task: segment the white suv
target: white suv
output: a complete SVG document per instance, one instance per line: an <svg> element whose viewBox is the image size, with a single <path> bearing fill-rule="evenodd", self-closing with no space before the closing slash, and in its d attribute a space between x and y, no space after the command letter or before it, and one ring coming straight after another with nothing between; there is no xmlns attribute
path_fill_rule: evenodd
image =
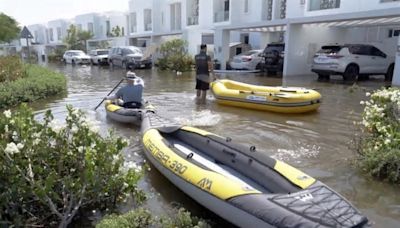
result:
<svg viewBox="0 0 400 228"><path fill-rule="evenodd" d="M65 63L78 64L89 64L90 62L90 56L86 55L83 51L79 50L69 50L65 52L63 56L63 60Z"/></svg>
<svg viewBox="0 0 400 228"><path fill-rule="evenodd" d="M394 57L389 57L377 48L371 45L357 44L347 44L345 45L330 45L322 46L321 50L315 54L311 71L317 73L320 79L329 79L329 75L342 75L345 81L354 81L358 78L368 78L369 75L385 75L385 81L392 81L394 66Z"/></svg>

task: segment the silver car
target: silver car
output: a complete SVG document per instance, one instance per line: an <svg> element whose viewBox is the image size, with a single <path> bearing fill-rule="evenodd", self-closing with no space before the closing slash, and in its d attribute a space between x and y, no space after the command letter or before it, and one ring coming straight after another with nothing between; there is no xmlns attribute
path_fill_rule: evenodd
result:
<svg viewBox="0 0 400 228"><path fill-rule="evenodd" d="M93 64L104 65L108 65L108 56L109 50L105 49L97 49L95 50L91 50L89 53L91 59L91 63Z"/></svg>
<svg viewBox="0 0 400 228"><path fill-rule="evenodd" d="M315 54L311 70L319 75L319 79L329 79L329 75L342 75L345 81L353 81L357 79L366 78L370 75L385 75L385 80L390 81L392 80L394 65L394 57L388 56L376 47L371 45L361 44L347 44L345 45L325 45Z"/></svg>
<svg viewBox="0 0 400 228"><path fill-rule="evenodd" d="M250 50L250 51L234 56L230 63L229 63L232 69L238 69L253 70L260 69L260 65L262 58L262 51L264 50Z"/></svg>
<svg viewBox="0 0 400 228"><path fill-rule="evenodd" d="M83 51L79 50L69 50L65 52L63 56L63 60L65 63L78 64L90 64L90 56L86 55Z"/></svg>

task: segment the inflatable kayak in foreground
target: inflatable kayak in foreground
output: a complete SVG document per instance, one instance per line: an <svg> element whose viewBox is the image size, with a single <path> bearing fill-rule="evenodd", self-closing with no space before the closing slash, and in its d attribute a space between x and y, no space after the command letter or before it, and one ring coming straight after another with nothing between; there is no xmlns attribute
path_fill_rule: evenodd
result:
<svg viewBox="0 0 400 228"><path fill-rule="evenodd" d="M225 138L196 128L178 125L162 118L151 112L146 112L143 117L142 128L142 141L147 158L163 175L184 192L199 203L228 221L240 227L368 227L368 219L363 215L343 197L319 181L283 162L274 159L256 150L254 146L248 148L232 142L230 138Z"/></svg>
<svg viewBox="0 0 400 228"><path fill-rule="evenodd" d="M132 123L136 125L140 125L142 120L142 113L146 110L152 110L153 106L148 103L146 103L140 108L125 108L116 104L112 103L111 99L105 101L105 106L107 117L115 121L123 123Z"/></svg>
<svg viewBox="0 0 400 228"><path fill-rule="evenodd" d="M267 111L286 113L300 113L309 112L315 110L320 106L321 100L321 95L317 91L309 89L293 87L282 87L260 86L243 83L225 79L217 80L211 83L211 90L219 104L227 105L246 108Z"/></svg>

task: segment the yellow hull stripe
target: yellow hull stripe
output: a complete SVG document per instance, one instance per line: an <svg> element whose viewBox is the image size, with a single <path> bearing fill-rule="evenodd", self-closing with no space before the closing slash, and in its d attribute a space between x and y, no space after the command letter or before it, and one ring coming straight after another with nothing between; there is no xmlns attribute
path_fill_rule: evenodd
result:
<svg viewBox="0 0 400 228"><path fill-rule="evenodd" d="M285 163L278 160L276 160L276 163L274 169L293 183L300 187L304 189L308 187L313 184L316 180L313 178L304 173L297 169Z"/></svg>
<svg viewBox="0 0 400 228"><path fill-rule="evenodd" d="M163 138L156 129L151 129L146 131L143 137L143 142L144 146L158 162L160 162L163 166L171 171L191 184L196 186L223 200L233 197L248 194L261 194L261 192L254 189L250 189L239 182L228 178L221 174L207 170L195 165L187 160L178 155L163 142ZM201 132L204 134L209 134L208 132L195 130L197 132ZM191 128L185 127L186 130Z"/></svg>

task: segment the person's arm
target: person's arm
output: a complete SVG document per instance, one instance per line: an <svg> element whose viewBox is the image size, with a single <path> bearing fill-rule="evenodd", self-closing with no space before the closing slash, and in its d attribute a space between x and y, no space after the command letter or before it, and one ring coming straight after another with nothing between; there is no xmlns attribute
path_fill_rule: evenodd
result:
<svg viewBox="0 0 400 228"><path fill-rule="evenodd" d="M214 70L213 60L212 62L210 56L207 56L208 65L208 69L211 77L211 81L215 81L216 77L215 79Z"/></svg>
<svg viewBox="0 0 400 228"><path fill-rule="evenodd" d="M117 99L123 96L122 95L121 89L123 88L121 88L113 95L107 96L106 99L113 100L113 99Z"/></svg>

